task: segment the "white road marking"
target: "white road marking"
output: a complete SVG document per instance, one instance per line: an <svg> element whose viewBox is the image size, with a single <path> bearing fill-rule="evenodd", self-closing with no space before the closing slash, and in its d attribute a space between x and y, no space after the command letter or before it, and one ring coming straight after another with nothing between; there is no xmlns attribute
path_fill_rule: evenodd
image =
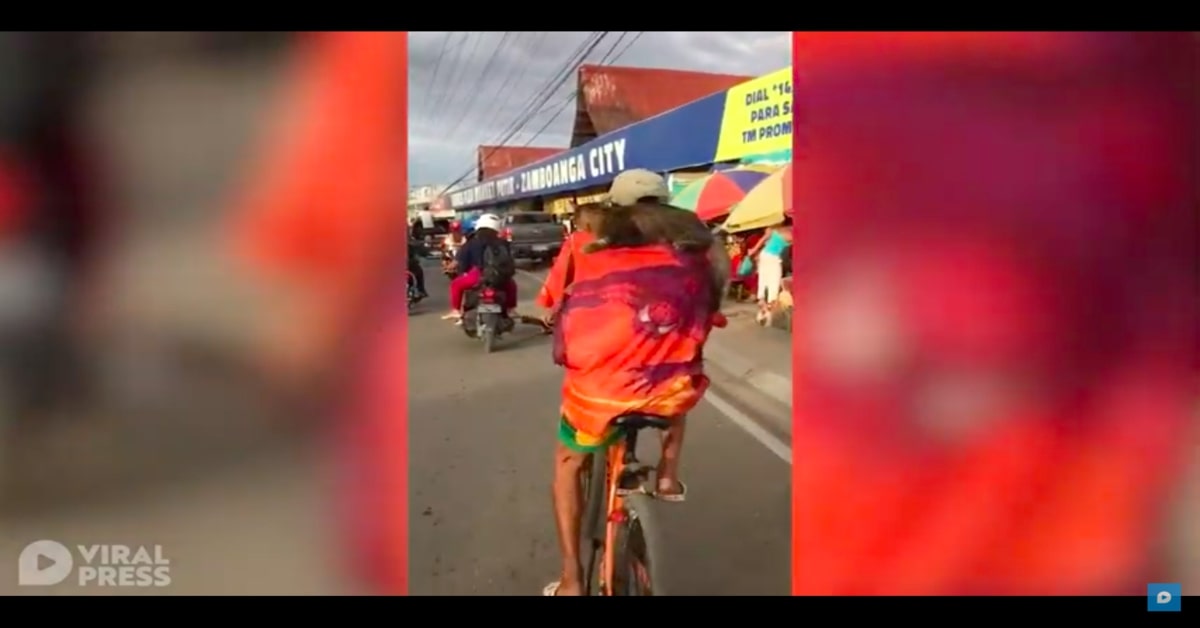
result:
<svg viewBox="0 0 1200 628"><path fill-rule="evenodd" d="M792 461L792 451L790 445L764 428L756 421L748 415L738 409L710 389L705 395L705 400L720 413L783 461L790 465ZM517 269L517 272L540 282L544 280L544 275L523 269Z"/></svg>
<svg viewBox="0 0 1200 628"><path fill-rule="evenodd" d="M710 389L705 395L705 400L723 415L782 460L788 464L792 464L792 451L789 444L763 428L752 418L739 410Z"/></svg>
<svg viewBox="0 0 1200 628"><path fill-rule="evenodd" d="M531 278L539 282L539 283L545 281L547 272L545 271L533 271L517 268L516 272Z"/></svg>

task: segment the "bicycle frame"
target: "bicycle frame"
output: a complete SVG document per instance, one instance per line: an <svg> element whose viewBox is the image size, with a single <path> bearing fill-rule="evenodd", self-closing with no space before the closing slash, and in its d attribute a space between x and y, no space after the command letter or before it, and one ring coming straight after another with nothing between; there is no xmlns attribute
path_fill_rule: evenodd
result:
<svg viewBox="0 0 1200 628"><path fill-rule="evenodd" d="M607 459L605 483L606 504L604 522L604 549L602 557L601 582L601 594L607 596L613 596L613 586L615 575L615 541L617 520L621 517L616 513L623 513L624 499L619 493L620 477L624 462L624 454L627 448L623 438L617 443L606 450Z"/></svg>
<svg viewBox="0 0 1200 628"><path fill-rule="evenodd" d="M604 596L614 596L613 588L615 577L615 543L618 527L627 523L628 512L625 507L625 497L621 493L622 482L626 480L635 481L639 484L645 481L651 467L639 463L636 456L637 431L630 431L606 450L607 459L605 483L606 507L604 513L604 549L602 557L600 592Z"/></svg>

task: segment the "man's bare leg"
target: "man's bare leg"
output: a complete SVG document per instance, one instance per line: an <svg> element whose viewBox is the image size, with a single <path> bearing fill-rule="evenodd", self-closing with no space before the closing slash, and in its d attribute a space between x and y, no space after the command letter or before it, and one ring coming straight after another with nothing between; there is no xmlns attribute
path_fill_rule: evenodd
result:
<svg viewBox="0 0 1200 628"><path fill-rule="evenodd" d="M679 480L679 465L685 429L686 417L680 417L671 427L662 432L661 443L661 455L657 470L657 491L661 494L678 494L683 490Z"/></svg>
<svg viewBox="0 0 1200 628"><path fill-rule="evenodd" d="M555 518L562 559L562 568L557 595L562 596L582 596L582 566L579 552L583 503L581 480L582 469L589 459L589 455L572 450L561 443L556 443L554 475L552 490Z"/></svg>

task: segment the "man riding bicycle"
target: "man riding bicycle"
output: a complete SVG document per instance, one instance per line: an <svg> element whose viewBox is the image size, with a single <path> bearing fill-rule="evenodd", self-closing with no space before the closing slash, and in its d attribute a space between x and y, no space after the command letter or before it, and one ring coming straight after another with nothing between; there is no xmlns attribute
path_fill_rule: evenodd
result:
<svg viewBox="0 0 1200 628"><path fill-rule="evenodd" d="M570 236L538 297L539 306L552 310L555 323L555 361L565 368L553 487L555 516L563 562L560 578L543 589L544 596L582 595L582 569L579 552L581 517L581 474L590 456L602 452L620 436L610 423L624 413L641 413L673 419L674 425L663 432L663 446L657 474L656 498L666 501L683 502L687 489L677 476L686 413L698 403L710 383L703 370L702 349L715 320L710 261L704 254L680 251L666 243L582 253L583 246L592 240L596 214L611 206L662 205L670 196L662 176L642 169L623 172L612 183L607 203L581 206L577 215L578 230Z"/></svg>

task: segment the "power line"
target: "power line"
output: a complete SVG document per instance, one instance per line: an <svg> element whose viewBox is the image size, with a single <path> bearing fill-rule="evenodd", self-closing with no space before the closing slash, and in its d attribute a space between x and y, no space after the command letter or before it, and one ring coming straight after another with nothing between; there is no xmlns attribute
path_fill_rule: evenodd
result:
<svg viewBox="0 0 1200 628"><path fill-rule="evenodd" d="M446 32L443 38L443 48L435 68L435 79L438 74L436 70L445 66L452 66L441 75L452 74L441 84L434 84L429 88L423 112L429 125L435 128L445 128L450 117L444 105L457 102L461 100L455 97L462 80L461 74L454 72L463 56L463 52L467 42L471 38L471 33ZM452 44L454 50L446 64L442 64L441 60L448 46L447 42L453 42L457 36L460 41L456 44ZM480 33L476 33L475 44L472 50L472 54L477 50L482 38Z"/></svg>
<svg viewBox="0 0 1200 628"><path fill-rule="evenodd" d="M623 32L612 45L599 61L599 65L610 65L618 60L640 39L644 32L637 32L629 42L618 53L617 49L630 32ZM553 115L520 147L528 147L550 127L562 114L578 95L579 90L573 90L554 110ZM583 56L584 58L597 46L603 38L603 34L588 50ZM497 148L502 147L504 143L516 133L514 132L498 145ZM575 64L575 69L582 64L583 58ZM567 76L574 73L574 68ZM494 147L488 155L496 150ZM533 120L531 115L527 121ZM560 85L565 82L565 80L558 84ZM540 110L533 113L540 113ZM472 170L477 169L473 166ZM523 123L520 128L524 127Z"/></svg>
<svg viewBox="0 0 1200 628"><path fill-rule="evenodd" d="M448 87L447 81L444 77L448 75L453 75L453 70L461 52L461 43L455 40L460 39L465 39L466 33L448 32L446 57L442 65L441 80L433 86L430 92L430 100L428 112L437 113L439 103Z"/></svg>
<svg viewBox="0 0 1200 628"><path fill-rule="evenodd" d="M442 125L439 119L439 126L451 130L447 133L447 137L455 135L462 124L467 118L470 110L474 108L475 103L481 95L475 92L470 98L465 99L457 96L459 90L455 89L450 94L446 102L463 102L465 106L461 107L461 114L452 125L448 122L450 116L448 107L442 110L444 116L448 121ZM515 33L505 32L498 44L485 64L484 72L493 64L509 37ZM480 77L476 79L475 83L481 82L485 74L481 73ZM501 85L497 91L501 90L505 87ZM461 80L455 84L461 84ZM467 83L468 87L473 83ZM480 39L476 38L477 44Z"/></svg>
<svg viewBox="0 0 1200 628"><path fill-rule="evenodd" d="M479 58L477 54L484 39L489 33L476 33L473 46L463 65L463 71L458 73L454 78L454 82L444 106L445 116L443 128L448 128L461 124L461 116L452 125L450 121L455 117L450 113L456 109L464 115L466 108L472 104L472 99L463 99L460 86L466 85L468 92L472 81L466 77L466 71L471 67L479 66ZM487 59L487 64L491 64L497 53L498 48L493 50L491 56ZM511 33L505 32L500 42L507 40Z"/></svg>
<svg viewBox="0 0 1200 628"><path fill-rule="evenodd" d="M511 87L521 84L529 71L530 63L518 63L513 65L515 70L505 80L500 83L497 89L495 102L490 118L482 125L483 129L491 128L499 122L501 113L507 108L517 90ZM549 32L537 32L537 38L531 45L530 55L536 59Z"/></svg>
<svg viewBox="0 0 1200 628"><path fill-rule="evenodd" d="M437 83L438 74L447 48L447 44L452 34L451 32L446 32L443 36L438 55L436 59L433 73L424 93L423 103L427 106L432 98L433 90Z"/></svg>
<svg viewBox="0 0 1200 628"><path fill-rule="evenodd" d="M528 147L549 128L576 99L579 94L579 90L575 89L570 92L565 100L558 105L553 114L546 123L535 132L521 147ZM620 44L629 33L623 31L597 64L601 65L605 65L609 63L609 59ZM617 57L613 57L614 62Z"/></svg>
<svg viewBox="0 0 1200 628"><path fill-rule="evenodd" d="M527 147L559 118L566 109L568 105L572 104L579 95L578 89L571 92L566 100L559 105L554 114L523 146ZM601 60L599 65L610 65L616 62L630 47L634 43L639 39L644 32L638 32L630 42L619 52L613 56L612 54L620 44L624 37L630 33L626 32L621 35ZM608 58L612 56L611 60Z"/></svg>
<svg viewBox="0 0 1200 628"><path fill-rule="evenodd" d="M637 32L636 34L625 47L620 50L613 59L612 63L614 63L622 57L646 32Z"/></svg>
<svg viewBox="0 0 1200 628"><path fill-rule="evenodd" d="M483 33L476 32L472 33L464 33L463 42L458 50L462 51L466 49L466 45L474 36L474 42L469 51L466 55L458 55L455 59L456 63L452 67L448 88L444 93L437 106L438 112L445 112L454 100L453 95L457 92L457 88L461 81L461 73L456 70L461 66L465 67L470 65L470 60L475 56L483 37Z"/></svg>
<svg viewBox="0 0 1200 628"><path fill-rule="evenodd" d="M502 131L500 143L504 142L529 121L561 85L575 70L586 56L599 42L608 33L602 32L592 32L571 55L564 64L541 89L537 91L520 111L516 120Z"/></svg>
<svg viewBox="0 0 1200 628"><path fill-rule="evenodd" d="M541 89L535 95L522 111L517 120L507 129L502 138L493 144L493 148L482 158L486 160L496 149L506 143L518 132L531 121L534 116L542 110L545 104L553 95L579 67L582 63L603 41L610 32L593 32L568 59L563 68ZM466 178L471 172L470 167L463 175L454 180L449 187L456 185Z"/></svg>
<svg viewBox="0 0 1200 628"><path fill-rule="evenodd" d="M613 44L597 64L604 65L613 53L613 52L621 43L630 32L622 32Z"/></svg>
<svg viewBox="0 0 1200 628"><path fill-rule="evenodd" d="M469 33L459 33L451 32L452 37L449 47L444 76L453 77L459 61L462 56L464 45L469 37ZM433 100L429 112L436 116L441 116L441 103L444 101L450 87L449 79L443 79L433 94Z"/></svg>
<svg viewBox="0 0 1200 628"><path fill-rule="evenodd" d="M518 121L488 152L484 159L506 144L541 112L549 100L578 69L586 59L603 41L610 32L601 32L582 44L580 49L569 61L566 65L544 89L539 92L540 97L533 106L527 108L528 114Z"/></svg>
<svg viewBox="0 0 1200 628"><path fill-rule="evenodd" d="M505 44L514 33L510 32L505 32L483 66L479 75L472 83L468 83L468 85L481 83L486 76L498 57ZM447 134L447 138L451 140L454 138L464 122L470 115L474 111L476 103L480 100L480 94L475 93L473 97L468 100L463 108L462 114ZM517 43L515 38L513 43ZM499 89L503 89L502 85Z"/></svg>
<svg viewBox="0 0 1200 628"><path fill-rule="evenodd" d="M568 105L572 104L575 100L577 96L577 92L572 92L556 109L554 115L525 142L521 147L527 147L529 146L557 120L566 109Z"/></svg>

